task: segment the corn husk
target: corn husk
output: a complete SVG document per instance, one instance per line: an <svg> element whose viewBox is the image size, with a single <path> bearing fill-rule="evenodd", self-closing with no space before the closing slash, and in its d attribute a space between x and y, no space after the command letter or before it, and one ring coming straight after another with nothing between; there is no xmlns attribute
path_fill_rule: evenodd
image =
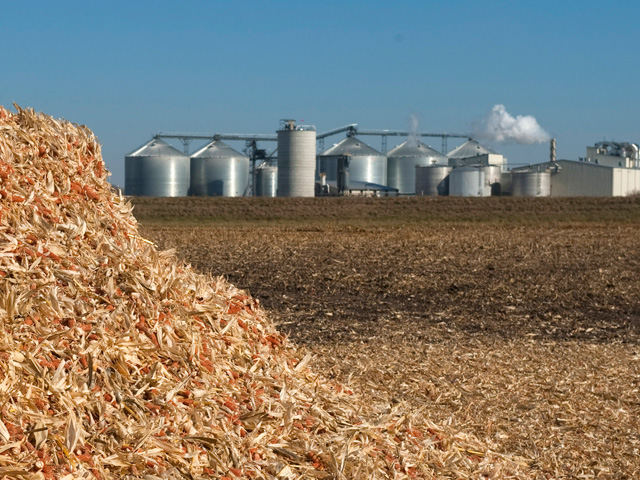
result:
<svg viewBox="0 0 640 480"><path fill-rule="evenodd" d="M204 275L177 260L172 251L159 251L151 242L140 237L130 204L110 188L97 140L87 128L16 107L16 113L0 108L0 321L0 478L147 478L365 479L393 478L527 478L527 460L495 454L473 438L449 433L428 421L428 411L408 411L402 402L382 412L371 411L367 399L311 370L311 357L303 357L273 326L256 300L222 279Z"/></svg>

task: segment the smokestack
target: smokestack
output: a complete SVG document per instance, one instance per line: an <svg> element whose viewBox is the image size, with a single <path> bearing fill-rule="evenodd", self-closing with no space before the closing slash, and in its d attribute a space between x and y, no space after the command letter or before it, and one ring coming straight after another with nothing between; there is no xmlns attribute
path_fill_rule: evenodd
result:
<svg viewBox="0 0 640 480"><path fill-rule="evenodd" d="M552 138L550 142L550 160L553 164L556 160L556 139L554 138Z"/></svg>

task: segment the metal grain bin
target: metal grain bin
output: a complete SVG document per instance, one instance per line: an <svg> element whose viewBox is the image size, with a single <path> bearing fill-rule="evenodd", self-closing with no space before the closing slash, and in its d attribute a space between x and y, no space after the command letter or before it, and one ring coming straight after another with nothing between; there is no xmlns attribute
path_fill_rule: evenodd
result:
<svg viewBox="0 0 640 480"><path fill-rule="evenodd" d="M445 196L449 195L449 175L453 168L448 166L438 165L432 165L428 166L415 166L415 194L426 196Z"/></svg>
<svg viewBox="0 0 640 480"><path fill-rule="evenodd" d="M387 185L393 188L397 188L399 194L413 194L417 192L416 187L416 166L441 165L447 165L447 157L423 143L413 139L409 139L388 152L387 157Z"/></svg>
<svg viewBox="0 0 640 480"><path fill-rule="evenodd" d="M487 190L486 195L497 196L501 195L501 188L502 170L501 166L495 165L487 165L482 167L485 175L485 180Z"/></svg>
<svg viewBox="0 0 640 480"><path fill-rule="evenodd" d="M496 154L496 152L482 145L475 140L469 139L468 141L450 151L445 155L450 159L461 159L490 154Z"/></svg>
<svg viewBox="0 0 640 480"><path fill-rule="evenodd" d="M511 174L512 181L511 190L513 196L526 197L546 197L551 195L551 176L549 171L512 171Z"/></svg>
<svg viewBox="0 0 640 480"><path fill-rule="evenodd" d="M288 121L283 128L277 132L278 142L277 197L315 197L316 134L315 130L307 127L295 126L294 121Z"/></svg>
<svg viewBox="0 0 640 480"><path fill-rule="evenodd" d="M323 152L318 158L317 174L326 173L326 181L338 181L338 162L340 157L346 156L350 156L349 169L350 182L362 182L383 185L387 185L387 157L355 137L347 137L337 144Z"/></svg>
<svg viewBox="0 0 640 480"><path fill-rule="evenodd" d="M277 166L268 164L264 164L256 169L256 181L255 190L256 196L265 197L276 197L277 193Z"/></svg>
<svg viewBox="0 0 640 480"><path fill-rule="evenodd" d="M485 186L485 174L481 167L459 167L452 170L449 176L449 196L474 197L479 197L486 196L487 192Z"/></svg>
<svg viewBox="0 0 640 480"><path fill-rule="evenodd" d="M190 161L189 157L162 140L154 138L138 149L125 156L125 194L136 196L169 197L187 196L190 184Z"/></svg>
<svg viewBox="0 0 640 480"><path fill-rule="evenodd" d="M247 195L249 184L249 158L238 152L220 140L216 140L202 148L191 156L190 171L191 171L190 194L197 196L215 196L238 197Z"/></svg>

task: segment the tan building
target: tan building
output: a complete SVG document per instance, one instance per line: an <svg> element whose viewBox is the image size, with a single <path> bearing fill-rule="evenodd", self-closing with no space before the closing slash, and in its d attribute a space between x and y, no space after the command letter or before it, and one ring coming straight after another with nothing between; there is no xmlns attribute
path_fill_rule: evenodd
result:
<svg viewBox="0 0 640 480"><path fill-rule="evenodd" d="M551 196L555 197L578 196L596 196L600 197L621 196L628 196L634 194L640 194L640 169L636 168L615 167L584 161L558 160L556 168L551 168ZM544 165L553 167L553 164L548 163Z"/></svg>

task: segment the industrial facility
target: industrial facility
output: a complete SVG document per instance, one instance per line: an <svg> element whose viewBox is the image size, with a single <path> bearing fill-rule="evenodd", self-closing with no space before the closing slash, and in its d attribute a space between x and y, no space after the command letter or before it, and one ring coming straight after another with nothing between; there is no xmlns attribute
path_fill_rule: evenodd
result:
<svg viewBox="0 0 640 480"><path fill-rule="evenodd" d="M275 134L216 134L210 135L160 133L125 157L125 194L133 196L175 197L188 195L237 197L246 196L280 197L347 196L405 196L410 195L480 197L506 195L532 197L558 196L624 196L640 193L640 153L637 143L600 142L586 149L586 156L576 161L556 159L556 140L551 140L549 161L509 170L507 159L469 136L460 134L428 133L387 130L364 130L353 124L320 133L312 125L298 125L294 120L284 119ZM365 136L380 137L382 147L379 152L361 139ZM420 140L425 137L441 138L442 150L438 151ZM387 152L388 137L403 137L407 138ZM450 138L465 139L464 143L447 152L447 143ZM243 141L245 146L242 154L223 141ZM188 153L193 140L208 142L194 153ZM341 134L345 137L326 149L325 139ZM183 146L182 152L164 140L179 140ZM270 152L261 145L275 143Z"/></svg>

